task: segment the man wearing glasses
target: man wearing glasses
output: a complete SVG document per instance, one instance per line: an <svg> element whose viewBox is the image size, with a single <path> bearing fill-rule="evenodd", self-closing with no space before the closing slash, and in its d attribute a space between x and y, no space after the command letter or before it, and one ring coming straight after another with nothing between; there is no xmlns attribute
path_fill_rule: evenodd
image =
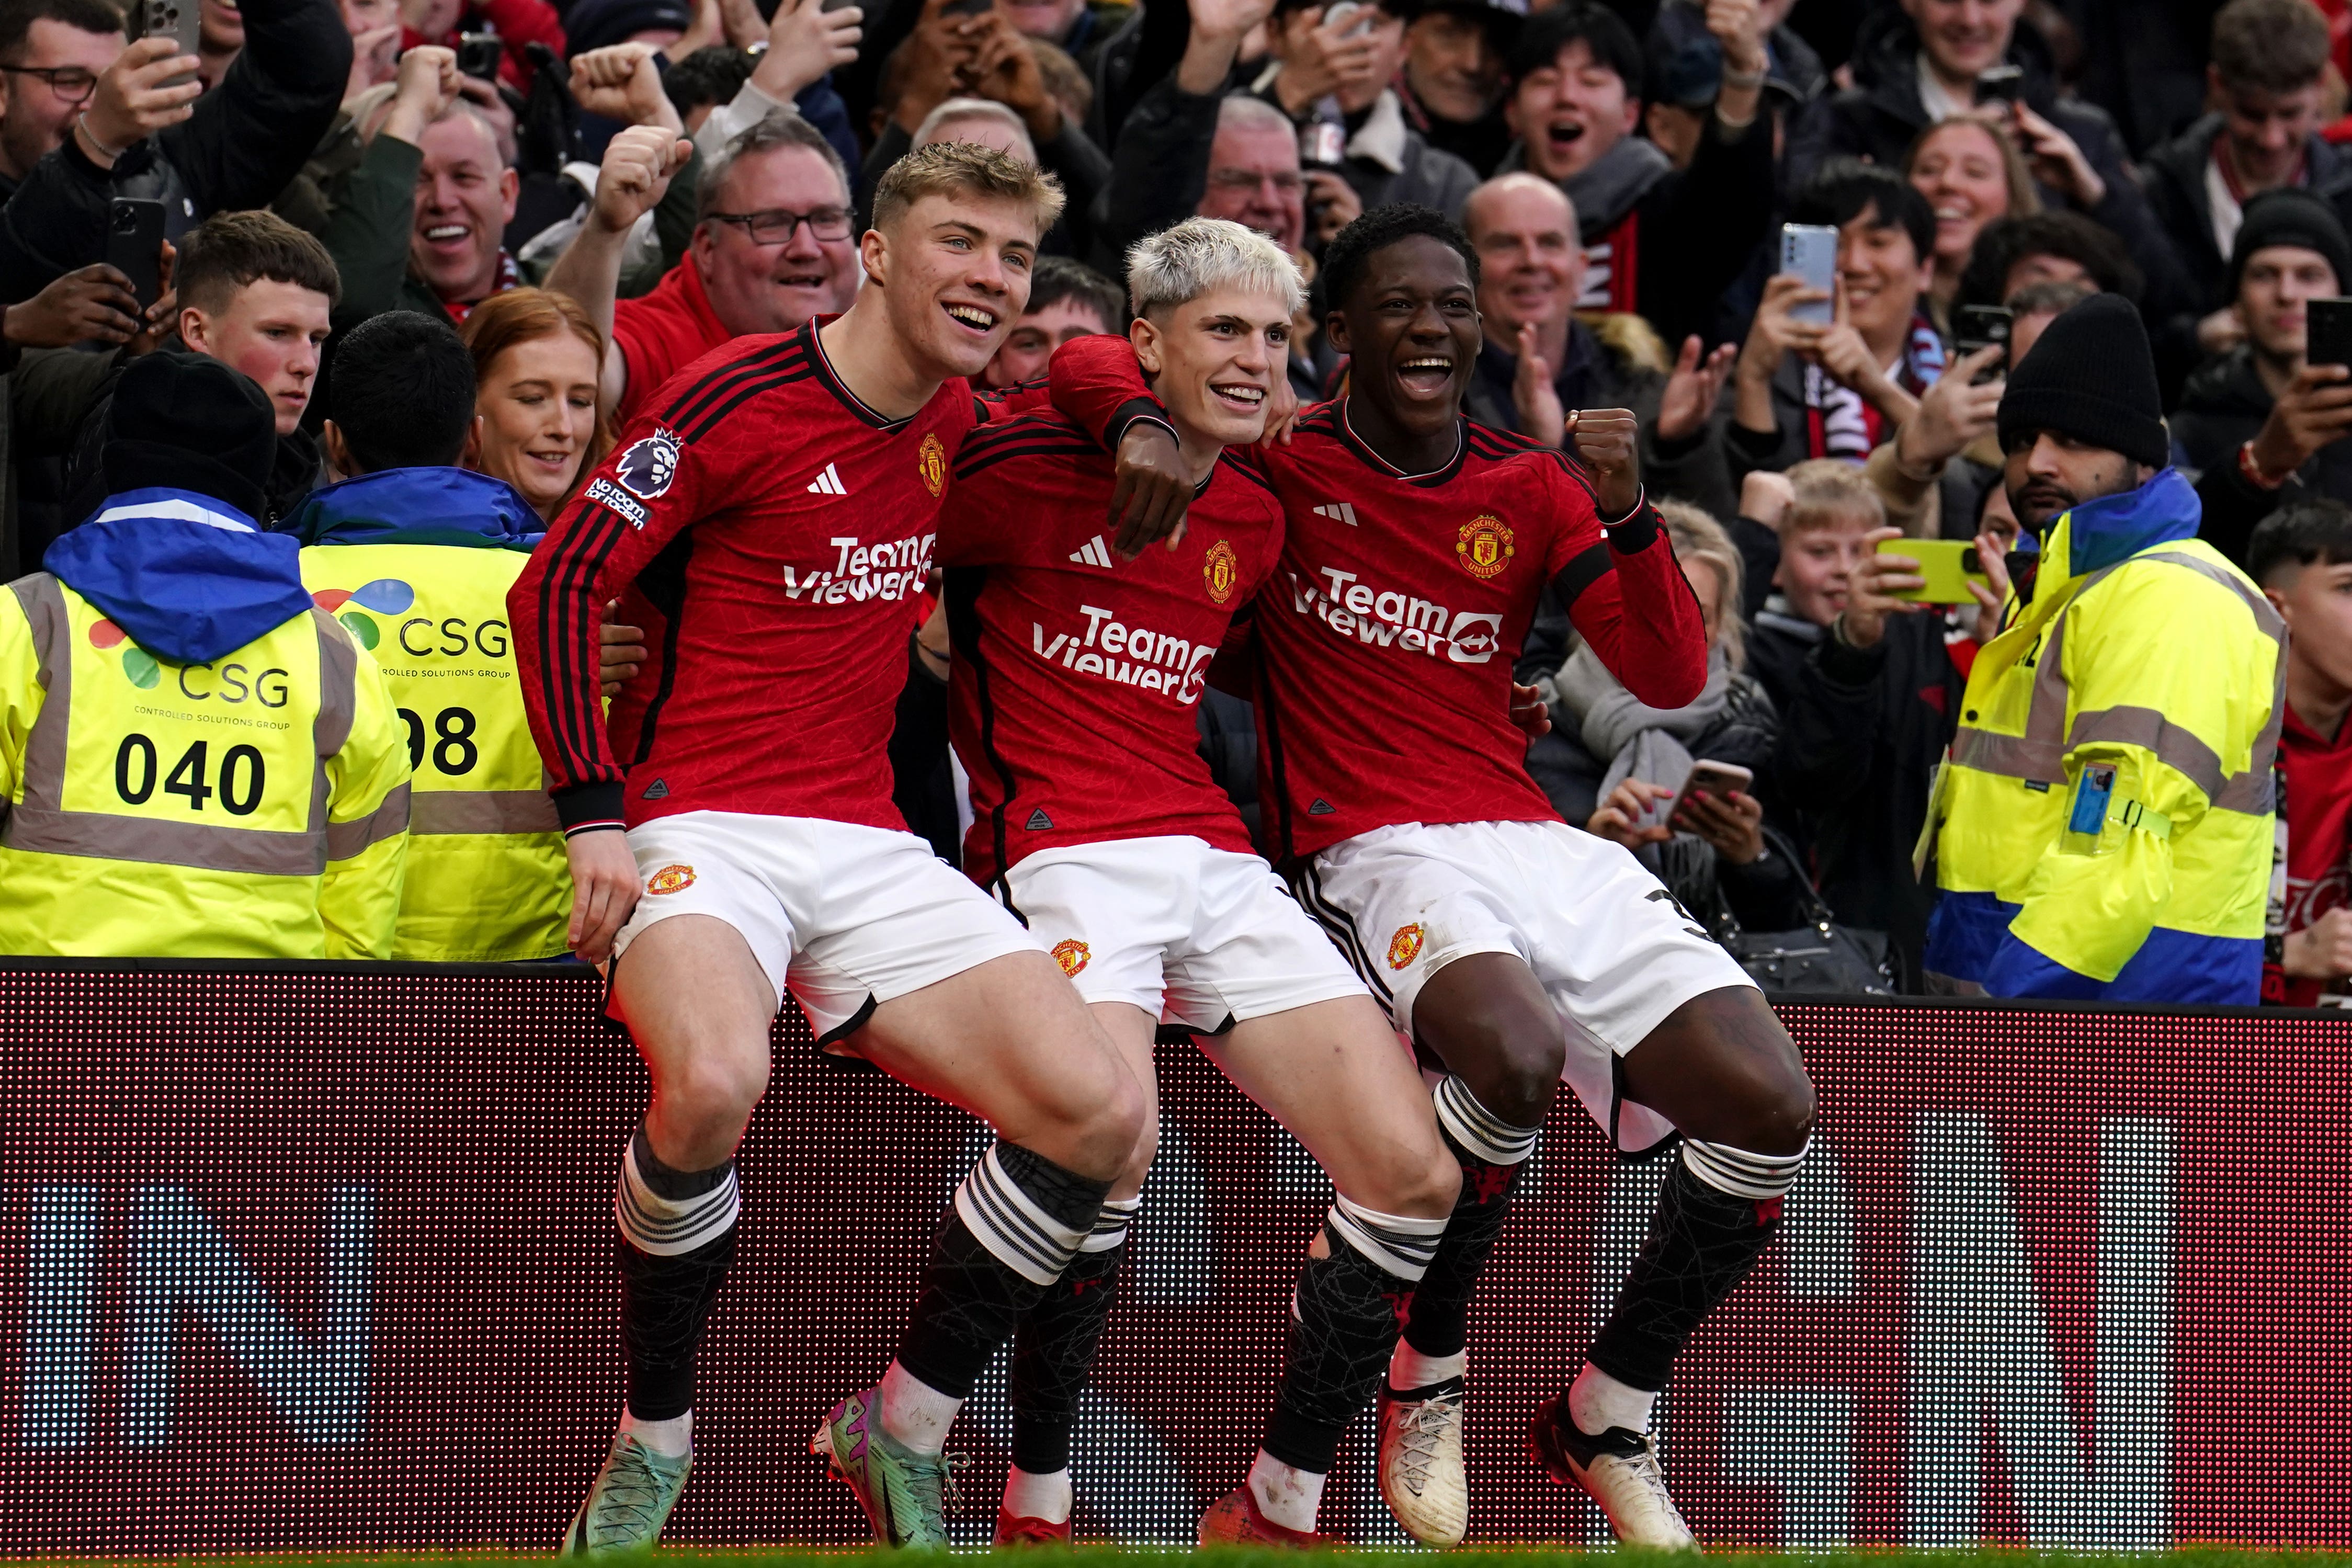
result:
<svg viewBox="0 0 2352 1568"><path fill-rule="evenodd" d="M61 144L94 93L99 76L112 65L125 44L119 16L102 0L40 0L0 13L0 199L13 194L40 158Z"/></svg>
<svg viewBox="0 0 2352 1568"><path fill-rule="evenodd" d="M603 401L624 425L679 370L735 337L792 331L818 315L845 310L857 290L856 238L845 168L822 133L797 115L779 112L739 133L704 170L698 189L698 223L688 255L645 297L614 301L624 240L639 215L657 204L682 156L658 134L633 129L615 138L590 217L547 281L549 287L570 294L610 330L602 381Z"/></svg>

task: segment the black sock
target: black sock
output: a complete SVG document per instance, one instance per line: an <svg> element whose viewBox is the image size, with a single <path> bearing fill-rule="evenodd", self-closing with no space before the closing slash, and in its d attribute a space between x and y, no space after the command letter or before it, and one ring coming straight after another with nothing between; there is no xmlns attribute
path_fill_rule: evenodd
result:
<svg viewBox="0 0 2352 1568"><path fill-rule="evenodd" d="M1413 1293L1402 1337L1419 1353L1433 1357L1458 1354L1466 1347L1466 1311L1484 1268L1502 1230L1522 1172L1541 1129L1512 1127L1480 1107L1457 1077L1441 1083L1435 1100L1441 1135L1461 1167L1463 1181L1457 1202L1435 1256Z"/></svg>
<svg viewBox="0 0 2352 1568"><path fill-rule="evenodd" d="M1655 1392L1666 1387L1675 1358L1701 1321L1744 1279L1780 1226L1780 1200L1736 1195L1706 1184L1692 1173L1685 1156L1675 1158L1645 1240L1588 1358L1596 1368L1633 1388Z"/></svg>
<svg viewBox="0 0 2352 1568"><path fill-rule="evenodd" d="M1118 1244L1101 1250L1080 1252L1056 1282L1023 1318L1017 1331L1008 1392L1013 1413L1012 1463L1032 1475L1051 1475L1067 1467L1079 1396L1090 1374L1099 1340L1116 1300L1118 1275L1128 1249L1123 1233Z"/></svg>
<svg viewBox="0 0 2352 1568"><path fill-rule="evenodd" d="M639 1421L665 1420L686 1414L693 1406L695 1358L710 1312L734 1254L740 1205L732 1162L703 1172L680 1173L657 1161L641 1125L626 1149L615 1203L628 1410Z"/></svg>
<svg viewBox="0 0 2352 1568"><path fill-rule="evenodd" d="M1296 1286L1296 1308L1280 1384L1262 1447L1270 1457L1297 1469L1328 1474L1345 1428L1372 1400L1394 1345L1404 1306L1435 1247L1443 1221L1407 1221L1366 1211L1339 1197L1328 1213L1323 1232L1329 1257L1307 1258Z"/></svg>
<svg viewBox="0 0 2352 1568"><path fill-rule="evenodd" d="M896 1358L900 1365L926 1385L952 1398L967 1398L982 1370L1067 1267L1094 1224L1111 1183L1084 1178L1026 1149L999 1140L960 1186L934 1244L919 1301Z"/></svg>

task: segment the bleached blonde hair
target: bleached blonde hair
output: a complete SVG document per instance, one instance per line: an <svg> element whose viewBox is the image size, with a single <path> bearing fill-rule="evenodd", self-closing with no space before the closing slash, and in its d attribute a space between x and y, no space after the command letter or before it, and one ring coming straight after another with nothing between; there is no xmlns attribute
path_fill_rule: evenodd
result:
<svg viewBox="0 0 2352 1568"><path fill-rule="evenodd" d="M1127 276L1132 308L1136 314L1151 318L1155 311L1180 306L1213 290L1229 287L1267 293L1281 300L1286 316L1297 316L1305 307L1305 285L1296 264L1276 241L1231 220L1195 216L1139 240L1128 251Z"/></svg>

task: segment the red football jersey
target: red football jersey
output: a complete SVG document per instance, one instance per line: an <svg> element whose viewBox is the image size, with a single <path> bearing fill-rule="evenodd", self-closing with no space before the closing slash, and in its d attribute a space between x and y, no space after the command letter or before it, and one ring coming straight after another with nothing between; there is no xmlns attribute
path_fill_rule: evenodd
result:
<svg viewBox="0 0 2352 1568"><path fill-rule="evenodd" d="M1636 698L1665 709L1696 698L1706 679L1706 647L1702 615L1654 512L1645 505L1604 535L1585 471L1564 454L1459 419L1456 454L1434 473L1407 476L1388 464L1349 429L1344 401L1308 411L1289 443L1259 449L1284 504L1285 533L1276 572L1255 604L1262 797L1270 847L1278 859L1301 856L1394 824L1559 819L1525 769L1527 737L1508 719L1510 676L1543 590L1556 580L1576 626ZM1051 368L1055 400L1089 429L1109 429L1131 414L1143 384L1135 365L1082 338L1058 351Z"/></svg>
<svg viewBox="0 0 2352 1568"><path fill-rule="evenodd" d="M930 570L938 511L956 447L979 416L962 382L948 383L912 418L889 420L861 403L835 374L817 334L821 320L789 333L738 339L691 364L669 383L555 523L509 597L521 689L566 827L709 809L821 818L898 829L887 752L916 597ZM614 704L609 742L598 699L598 624L604 604L633 583L641 588L652 660Z"/></svg>
<svg viewBox="0 0 2352 1568"><path fill-rule="evenodd" d="M959 457L939 529L954 648L950 696L952 741L971 779L974 823L967 837L964 868L984 884L1038 849L1117 839L1187 834L1234 852L1250 853L1248 832L1199 753L1195 712L1208 668L1235 612L1268 575L1282 537L1281 501L1249 456L1226 454L1192 502L1179 547L1153 546L1131 563L1111 550L1107 515L1114 481L1112 458L1072 421L1045 411L973 431Z"/></svg>

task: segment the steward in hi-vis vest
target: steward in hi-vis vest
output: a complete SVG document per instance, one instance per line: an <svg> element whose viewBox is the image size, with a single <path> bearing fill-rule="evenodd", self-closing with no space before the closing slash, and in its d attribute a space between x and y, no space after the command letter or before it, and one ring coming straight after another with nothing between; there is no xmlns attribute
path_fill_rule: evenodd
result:
<svg viewBox="0 0 2352 1568"><path fill-rule="evenodd" d="M303 589L294 541L257 531L253 521L276 447L270 409L259 389L224 364L199 356L159 353L125 372L110 420L142 438L110 437L103 458L112 493L95 516L57 541L39 572L0 591L0 952L38 955L378 959L390 956L405 849L409 770L397 720L374 661Z"/></svg>
<svg viewBox="0 0 2352 1568"><path fill-rule="evenodd" d="M371 473L318 490L281 525L302 542L301 574L313 600L374 655L396 705L413 772L408 860L393 956L405 961L501 963L563 955L572 893L562 834L517 687L505 600L544 527L522 497L502 480L453 468L419 466Z"/></svg>
<svg viewBox="0 0 2352 1568"><path fill-rule="evenodd" d="M1924 967L1933 975L1998 996L2251 1006L2259 1001L2273 837L2272 777L2283 712L2284 624L2255 584L2198 535L2202 508L2189 480L2169 467L2155 372L2137 311L2114 295L2098 295L2056 318L2009 376L1999 415L2009 497L2041 549L2019 563L2000 631L1978 652L1920 845L1935 856L1941 897L1929 925Z"/></svg>

